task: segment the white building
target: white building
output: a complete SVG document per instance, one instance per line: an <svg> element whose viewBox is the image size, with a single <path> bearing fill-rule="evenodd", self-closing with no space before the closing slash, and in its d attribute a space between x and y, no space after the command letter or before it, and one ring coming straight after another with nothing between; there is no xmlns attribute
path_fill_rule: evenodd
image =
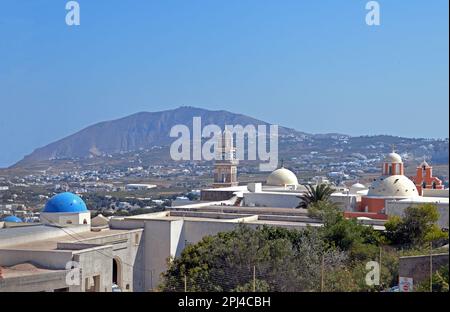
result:
<svg viewBox="0 0 450 312"><path fill-rule="evenodd" d="M5 222L0 230L0 291L111 291L114 285L125 291L154 291L160 282L159 276L167 269L167 259L179 256L186 245L198 242L205 236L231 230L241 223L254 227L265 225L289 228L303 228L307 226L321 226L320 221L307 217L307 211L302 209L259 207L247 207L233 206L231 201L200 203L188 206L170 208L166 211L135 216L109 219L100 216L84 222L87 213L84 202L76 195L65 193L52 197L41 215L46 219L43 224L24 224L16 223L12 226ZM371 225L380 230L384 230L383 223L372 221ZM68 284L67 279L69 275L77 282Z"/></svg>
<svg viewBox="0 0 450 312"><path fill-rule="evenodd" d="M396 200L390 200L386 201L386 215L392 215L403 216L405 209L409 207L416 207L422 204L430 203L436 206L438 210L440 217L438 223L440 227L445 229L449 229L449 189L440 190L436 189L423 189L423 196L416 196L414 197Z"/></svg>
<svg viewBox="0 0 450 312"><path fill-rule="evenodd" d="M157 185L151 184L127 184L125 187L125 188L127 191L140 190L147 190L152 189L157 187Z"/></svg>
<svg viewBox="0 0 450 312"><path fill-rule="evenodd" d="M69 193L59 194L50 199L41 214L42 224L27 224L2 222L0 230L0 291L111 291L114 285L125 291L153 291L159 286L161 273L166 270L168 259L179 256L187 245L196 243L206 236L233 229L242 223L254 228L263 225L299 229L309 226L323 226L319 220L309 218L306 209L296 209L306 189L298 184L297 175L283 167L269 175L265 184L254 183L201 190L201 200L169 208L165 211L128 217L114 217L109 219L99 216L91 221L90 214L81 198ZM342 210L353 211L355 204L369 192L365 185L355 184L349 189L338 188L330 197ZM447 201L440 199L444 193L430 190L429 196L420 197L422 201L435 195L433 201L446 207L448 228L448 189ZM402 214L402 208L412 204L398 200L386 209L393 214ZM384 220L365 219L359 221L380 230L384 230ZM80 283L67 284L68 274Z"/></svg>

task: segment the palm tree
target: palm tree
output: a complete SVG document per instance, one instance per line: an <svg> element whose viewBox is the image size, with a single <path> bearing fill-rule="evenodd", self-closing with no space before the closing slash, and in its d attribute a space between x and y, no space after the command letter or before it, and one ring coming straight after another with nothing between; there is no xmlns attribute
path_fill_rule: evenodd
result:
<svg viewBox="0 0 450 312"><path fill-rule="evenodd" d="M307 208L310 204L319 202L320 201L328 201L330 196L334 191L334 190L330 185L323 183L316 186L308 185L305 186L307 190L305 194L298 196L301 200L297 208Z"/></svg>

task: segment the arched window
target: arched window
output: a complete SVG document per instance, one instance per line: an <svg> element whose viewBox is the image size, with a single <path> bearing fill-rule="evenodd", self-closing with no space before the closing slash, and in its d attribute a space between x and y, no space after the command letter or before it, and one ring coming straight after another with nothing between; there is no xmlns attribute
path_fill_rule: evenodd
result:
<svg viewBox="0 0 450 312"><path fill-rule="evenodd" d="M122 265L120 259L116 258L113 258L112 260L113 262L112 283L117 285L120 288L122 288Z"/></svg>
<svg viewBox="0 0 450 312"><path fill-rule="evenodd" d="M112 282L117 285L117 281L118 281L117 277L117 273L119 272L117 272L118 268L117 270L118 265L116 260L114 258L113 261L113 267Z"/></svg>
<svg viewBox="0 0 450 312"><path fill-rule="evenodd" d="M87 224L88 223L86 219L84 219L83 222L83 224Z"/></svg>
<svg viewBox="0 0 450 312"><path fill-rule="evenodd" d="M422 183L422 188L425 189L426 189L426 185L427 185L425 181Z"/></svg>
<svg viewBox="0 0 450 312"><path fill-rule="evenodd" d="M433 181L432 184L432 189L436 189L436 185L437 186L435 181Z"/></svg>

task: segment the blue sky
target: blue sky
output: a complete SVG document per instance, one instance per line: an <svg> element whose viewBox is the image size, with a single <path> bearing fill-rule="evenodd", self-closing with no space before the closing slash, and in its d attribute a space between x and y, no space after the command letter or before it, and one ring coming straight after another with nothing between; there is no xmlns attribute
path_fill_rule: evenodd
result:
<svg viewBox="0 0 450 312"><path fill-rule="evenodd" d="M354 135L367 134L388 134L412 137L448 137L448 113L448 0L379 1L381 8L381 26L371 28L365 24L365 1L349 0L79 0L81 11L81 26L69 28L65 23L65 0L0 0L0 167L11 165L33 150L97 122L121 117L140 111L156 111L188 105L212 109L224 109L312 133L337 132Z"/></svg>

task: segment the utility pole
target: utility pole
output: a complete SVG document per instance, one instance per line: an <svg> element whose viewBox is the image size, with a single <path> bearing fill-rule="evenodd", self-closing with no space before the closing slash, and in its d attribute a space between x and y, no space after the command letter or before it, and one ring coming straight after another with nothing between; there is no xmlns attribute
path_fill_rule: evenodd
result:
<svg viewBox="0 0 450 312"><path fill-rule="evenodd" d="M379 255L379 283L381 287L382 284L382 247L380 244Z"/></svg>
<svg viewBox="0 0 450 312"><path fill-rule="evenodd" d="M430 242L430 261L429 265L430 271L430 292L434 291L433 290L432 288L433 276L433 271L432 254L432 242Z"/></svg>
<svg viewBox="0 0 450 312"><path fill-rule="evenodd" d="M187 292L187 277L185 273L184 278L184 292Z"/></svg>
<svg viewBox="0 0 450 312"><path fill-rule="evenodd" d="M323 252L321 259L321 292L325 291L324 290L324 254Z"/></svg>
<svg viewBox="0 0 450 312"><path fill-rule="evenodd" d="M150 275L151 287L151 291L153 291L153 270L150 270Z"/></svg>
<svg viewBox="0 0 450 312"><path fill-rule="evenodd" d="M256 267L254 264L253 269L253 292L256 292Z"/></svg>

